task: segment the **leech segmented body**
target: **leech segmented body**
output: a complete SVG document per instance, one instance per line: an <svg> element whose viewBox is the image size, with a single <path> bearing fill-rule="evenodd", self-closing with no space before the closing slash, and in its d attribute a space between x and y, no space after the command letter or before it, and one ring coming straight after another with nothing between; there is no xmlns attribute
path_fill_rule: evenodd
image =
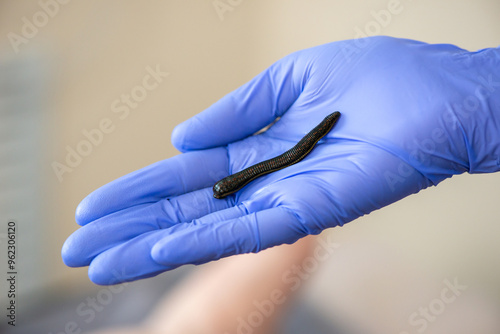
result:
<svg viewBox="0 0 500 334"><path fill-rule="evenodd" d="M271 159L253 165L239 172L233 174L217 182L213 187L213 196L218 199L221 199L236 192L253 180L261 176L284 168L292 165L304 159L311 151L319 140L327 134L334 126L340 116L340 112L337 111L329 115L306 135L292 148L280 155Z"/></svg>

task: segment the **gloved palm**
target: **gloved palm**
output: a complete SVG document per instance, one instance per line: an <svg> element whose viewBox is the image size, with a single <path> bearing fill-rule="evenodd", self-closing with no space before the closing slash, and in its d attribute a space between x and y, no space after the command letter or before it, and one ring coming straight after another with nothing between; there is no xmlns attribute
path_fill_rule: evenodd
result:
<svg viewBox="0 0 500 334"><path fill-rule="evenodd" d="M250 82L225 97L206 110L175 128L172 139L175 146L185 153L149 166L111 182L87 196L77 208L76 220L82 227L67 240L63 248L63 259L68 266L89 266L89 277L97 284L108 284L148 277L185 264L199 264L240 253L256 252L275 245L293 242L309 234L316 234L327 228L344 224L458 173L495 171L499 168L489 154L499 147L481 141L476 130L483 121L457 109L474 92L481 69L465 63L462 58L467 52L451 45L430 45L413 41L378 37L366 39L361 50L357 41L336 42L295 53L279 61ZM338 123L304 160L297 164L257 179L235 194L221 200L212 197L212 186L219 179L261 161L278 155L290 148L327 115L337 110L343 114ZM251 135L277 118L282 117L267 132ZM489 116L490 109L479 108Z"/></svg>

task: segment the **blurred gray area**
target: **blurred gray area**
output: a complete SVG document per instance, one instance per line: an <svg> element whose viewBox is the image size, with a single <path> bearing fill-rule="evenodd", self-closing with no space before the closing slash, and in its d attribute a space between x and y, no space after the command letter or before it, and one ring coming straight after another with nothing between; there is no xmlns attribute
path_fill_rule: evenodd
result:
<svg viewBox="0 0 500 334"><path fill-rule="evenodd" d="M161 275L157 277L128 284L123 284L110 287L95 286L87 291L75 292L70 295L48 298L42 294L33 294L32 299L38 299L42 307L26 307L19 322L16 327L7 326L2 322L0 326L0 334L11 334L58 333L63 332L68 328L75 328L74 331L82 333L115 326L132 326L137 325L147 317L165 294L174 289L178 282L189 272L189 268ZM57 295L57 289L52 289L52 294Z"/></svg>
<svg viewBox="0 0 500 334"><path fill-rule="evenodd" d="M26 55L17 58L0 57L0 224L0 267L4 275L7 271L7 224L11 221L15 222L16 242L15 258L16 286L17 311L22 313L30 302L28 296L44 287L47 282L49 274L45 267L44 261L40 261L44 252L44 222L43 207L46 194L41 169L44 151L41 147L46 129L43 120L47 115L45 102L47 75L43 61L35 55ZM8 301L5 294L7 282L2 275L0 286L1 295L0 308L4 310ZM21 300L28 302L23 304Z"/></svg>

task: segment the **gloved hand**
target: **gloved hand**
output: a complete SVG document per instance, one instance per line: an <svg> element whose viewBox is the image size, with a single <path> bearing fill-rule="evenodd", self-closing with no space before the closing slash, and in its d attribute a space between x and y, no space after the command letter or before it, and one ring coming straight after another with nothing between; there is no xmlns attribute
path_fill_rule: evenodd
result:
<svg viewBox="0 0 500 334"><path fill-rule="evenodd" d="M327 228L341 225L457 174L465 172L492 172L500 170L500 49L487 49L472 53L451 45L431 45L415 41L383 37L336 42L293 53L273 65L248 83L226 96L206 110L176 127L172 136L173 143L183 154L154 164L113 181L87 196L76 209L76 220L82 227L69 237L62 249L63 261L69 266L89 266L89 279L98 284L109 284L149 277L185 264L200 264L235 254L255 252L284 243L292 243L309 234L316 234ZM276 156L294 145L327 115L337 110L343 113L338 123L304 160L292 166L256 179L234 195L221 200L213 198L212 187L217 180L260 161ZM255 132L277 119L281 117L267 132L253 136Z"/></svg>

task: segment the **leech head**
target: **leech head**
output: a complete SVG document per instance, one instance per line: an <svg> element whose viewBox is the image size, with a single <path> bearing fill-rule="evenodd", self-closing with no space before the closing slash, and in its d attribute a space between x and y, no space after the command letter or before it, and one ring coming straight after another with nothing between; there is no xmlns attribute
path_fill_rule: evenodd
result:
<svg viewBox="0 0 500 334"><path fill-rule="evenodd" d="M213 186L213 197L219 199L220 199L226 196L223 195L223 189L221 189L220 185L220 181Z"/></svg>
<svg viewBox="0 0 500 334"><path fill-rule="evenodd" d="M339 113L341 112L336 111L335 112L329 115L324 119L327 120L330 122L330 121L334 123L338 120L341 114Z"/></svg>

